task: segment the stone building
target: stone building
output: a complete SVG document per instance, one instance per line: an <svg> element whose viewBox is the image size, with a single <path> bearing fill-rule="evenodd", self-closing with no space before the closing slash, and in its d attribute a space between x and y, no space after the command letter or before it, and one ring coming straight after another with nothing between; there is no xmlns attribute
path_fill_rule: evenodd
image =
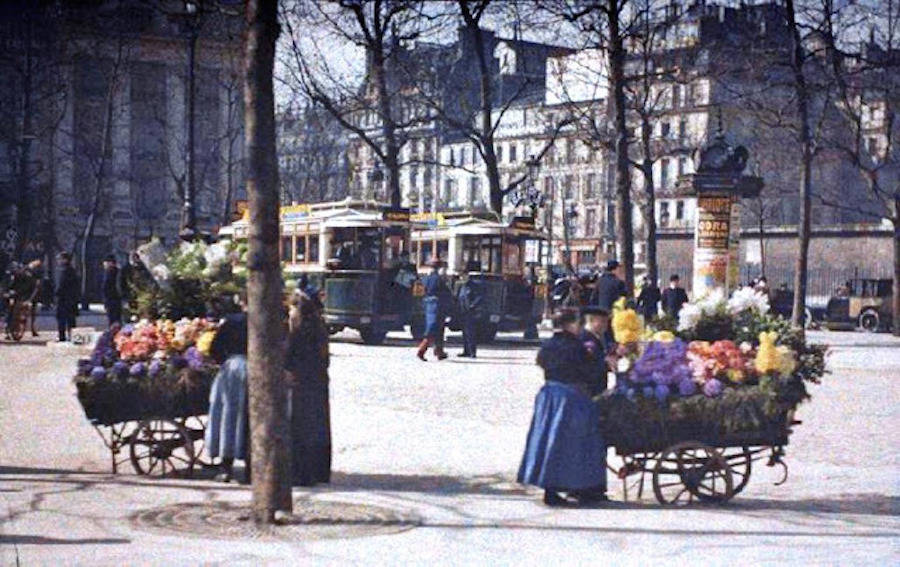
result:
<svg viewBox="0 0 900 567"><path fill-rule="evenodd" d="M30 4L25 12L35 23L11 30L20 41L6 41L7 62L31 62L32 76L3 91L3 108L22 108L22 100L33 100L29 113L2 113L3 131L24 134L30 156L27 175L6 160L17 140L5 140L6 151L0 151L0 186L16 190L4 192L0 215L19 229L24 248L50 259L57 250L74 251L78 262L88 265L88 299L95 299L99 260L111 253L123 258L134 246L155 236L174 243L180 228L183 195L186 188L188 46L191 29L196 30L195 83L195 161L196 211L199 230L212 230L229 220L231 204L242 192L242 123L239 69L241 19L232 2L145 2L122 0L115 2L48 3ZM185 12L187 3L198 9L191 16ZM4 25L15 27L11 19L4 18ZM53 96L40 98L50 88Z"/></svg>
<svg viewBox="0 0 900 567"><path fill-rule="evenodd" d="M284 203L299 202L310 203L345 199L349 194L350 173L348 157L348 136L337 121L324 109L310 106L299 109L291 107L284 108L276 115L277 141L281 198Z"/></svg>

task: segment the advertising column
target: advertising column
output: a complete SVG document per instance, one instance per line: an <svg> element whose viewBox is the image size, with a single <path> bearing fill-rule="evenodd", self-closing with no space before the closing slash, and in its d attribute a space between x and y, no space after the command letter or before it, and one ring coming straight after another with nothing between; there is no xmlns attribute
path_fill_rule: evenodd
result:
<svg viewBox="0 0 900 567"><path fill-rule="evenodd" d="M735 198L730 194L706 194L697 197L697 221L696 225L693 272L693 297L700 298L719 288L726 296L737 282L739 233L739 223L735 221L738 214Z"/></svg>

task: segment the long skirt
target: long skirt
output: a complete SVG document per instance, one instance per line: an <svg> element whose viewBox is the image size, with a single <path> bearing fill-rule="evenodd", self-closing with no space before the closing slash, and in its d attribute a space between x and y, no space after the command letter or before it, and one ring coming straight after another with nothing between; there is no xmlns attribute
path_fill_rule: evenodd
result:
<svg viewBox="0 0 900 567"><path fill-rule="evenodd" d="M424 297L423 303L425 318L425 325L424 336L431 339L436 340L443 338L445 319L446 315L441 307L439 299L433 296Z"/></svg>
<svg viewBox="0 0 900 567"><path fill-rule="evenodd" d="M205 446L211 458L219 457L228 458L245 459L247 451L248 412L247 399L247 361L243 355L235 355L228 358L222 366L212 386L210 397L209 419L205 434Z"/></svg>
<svg viewBox="0 0 900 567"><path fill-rule="evenodd" d="M332 454L328 378L317 374L314 379L306 380L292 388L291 399L292 467L294 485L309 486L319 483L328 483L330 479Z"/></svg>
<svg viewBox="0 0 900 567"><path fill-rule="evenodd" d="M587 396L574 387L560 382L548 381L536 395L534 413L523 458L518 473L518 482L553 490L580 490L605 486L605 469L606 447L599 428L599 421L596 406Z"/></svg>

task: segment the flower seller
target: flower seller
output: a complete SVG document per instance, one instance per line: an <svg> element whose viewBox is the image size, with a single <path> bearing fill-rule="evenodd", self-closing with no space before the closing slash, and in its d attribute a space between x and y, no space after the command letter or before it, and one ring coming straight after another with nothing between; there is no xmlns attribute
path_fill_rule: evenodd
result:
<svg viewBox="0 0 900 567"><path fill-rule="evenodd" d="M606 447L600 431L597 409L590 397L596 376L588 352L579 337L580 323L577 311L565 310L554 316L555 335L543 344L538 354L537 362L544 372L546 382L536 397L533 417L518 475L519 483L538 486L544 489L543 502L549 506L560 506L569 503L560 493L576 497L580 505L604 500L605 466Z"/></svg>
<svg viewBox="0 0 900 567"><path fill-rule="evenodd" d="M615 348L615 344L609 335L609 311L598 306L586 306L581 308L581 312L584 317L584 327L580 334L580 339L587 351L591 362L593 381L591 391L592 396L598 395L605 391L608 386L607 382L608 366L606 358Z"/></svg>

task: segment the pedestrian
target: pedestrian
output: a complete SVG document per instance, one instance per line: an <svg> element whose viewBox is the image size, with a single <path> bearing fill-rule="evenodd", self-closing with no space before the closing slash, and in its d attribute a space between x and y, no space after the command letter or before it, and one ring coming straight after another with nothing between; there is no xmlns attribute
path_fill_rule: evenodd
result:
<svg viewBox="0 0 900 567"><path fill-rule="evenodd" d="M434 353L438 360L446 359L447 355L444 351L444 326L447 313L451 306L452 300L452 293L440 271L443 264L439 259L435 258L430 263L432 270L423 280L424 292L423 302L425 314L425 328L424 337L418 346L417 351L418 358L424 361L428 348L433 345Z"/></svg>
<svg viewBox="0 0 900 567"><path fill-rule="evenodd" d="M607 263L603 272L596 281L593 292L591 296L589 304L597 306L610 311L617 300L627 295L627 288L624 282L621 278L622 272L622 266L617 260L609 260Z"/></svg>
<svg viewBox="0 0 900 567"><path fill-rule="evenodd" d="M104 306L108 320L109 327L116 323L121 323L122 307L122 298L120 277L120 273L115 256L110 254L103 260L103 271L102 289Z"/></svg>
<svg viewBox="0 0 900 567"><path fill-rule="evenodd" d="M246 464L244 482L250 483L249 419L247 385L247 357L248 331L246 309L246 298L242 297L238 300L242 311L228 315L221 321L210 349L211 357L222 366L213 383L210 394L209 420L205 433L205 447L211 459L221 458L220 468L222 472L215 478L226 483L233 479L233 464L235 459L244 460Z"/></svg>
<svg viewBox="0 0 900 567"><path fill-rule="evenodd" d="M458 356L476 358L477 352L478 325L484 294L482 282L475 278L473 271L468 271L470 264L467 268L467 275L457 294L457 305L462 324L463 340L463 352Z"/></svg>
<svg viewBox="0 0 900 567"><path fill-rule="evenodd" d="M536 361L544 371L545 383L535 398L534 413L517 478L520 483L538 486L544 489L543 502L550 507L567 504L560 492L566 492L577 497L579 502L585 504L597 501L605 491L605 472L604 467L606 448L601 433L597 408L589 396L594 386L589 354L579 337L580 321L576 310L565 310L554 315L554 325L557 330L542 346Z"/></svg>
<svg viewBox="0 0 900 567"><path fill-rule="evenodd" d="M588 352L593 379L590 394L594 396L602 393L607 389L608 381L608 367L606 361L607 355L615 349L615 344L608 335L610 316L609 312L597 306L586 306L580 309L584 319L584 326L579 337Z"/></svg>
<svg viewBox="0 0 900 567"><path fill-rule="evenodd" d="M292 477L294 486L309 486L330 481L332 453L329 394L329 347L328 332L318 304L303 293L297 293L290 309L288 346L285 361L285 367L291 386L291 401Z"/></svg>
<svg viewBox="0 0 900 567"><path fill-rule="evenodd" d="M656 318L658 314L658 307L661 297L661 293L658 286L649 277L645 276L642 281L642 287L637 299L637 308L644 318L644 322L649 322Z"/></svg>
<svg viewBox="0 0 900 567"><path fill-rule="evenodd" d="M680 285L680 279L678 274L673 274L669 280L669 287L662 293L662 303L664 311L669 316L678 319L680 311L683 305L689 301L685 290Z"/></svg>
<svg viewBox="0 0 900 567"><path fill-rule="evenodd" d="M56 305L56 315L58 327L58 342L67 342L70 338L71 331L75 326L77 321L78 305L80 297L78 278L71 264L71 255L65 251L59 254L59 265L55 291Z"/></svg>

